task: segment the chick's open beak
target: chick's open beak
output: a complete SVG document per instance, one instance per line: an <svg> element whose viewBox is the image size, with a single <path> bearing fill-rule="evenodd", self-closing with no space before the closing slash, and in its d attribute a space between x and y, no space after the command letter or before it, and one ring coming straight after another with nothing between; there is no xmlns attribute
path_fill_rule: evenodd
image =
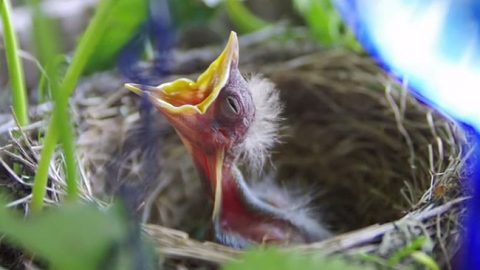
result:
<svg viewBox="0 0 480 270"><path fill-rule="evenodd" d="M193 156L198 166L209 180L212 191L214 195L214 202L213 219L219 215L221 199L222 175L222 171L224 159L224 149L220 146L212 153L203 153L198 149L193 149L192 145L201 143L204 138L201 136L209 136L204 130L210 130L204 125L208 125L208 110L217 98L222 88L227 84L230 74L231 68L237 68L239 55L238 40L235 32L231 32L228 42L225 48L218 58L212 62L205 72L200 75L196 81L182 78L172 82L162 84L158 86L148 86L136 84L125 84L126 88L139 95L148 95L152 103L166 116L169 121L176 129L182 140Z"/></svg>
<svg viewBox="0 0 480 270"><path fill-rule="evenodd" d="M182 78L172 82L162 84L155 87L129 83L125 84L126 88L139 95L148 94L151 100L163 113L170 114L178 114L193 113L204 114L216 99L221 90L226 84L229 78L231 68L238 66L238 40L235 32L231 32L228 42L225 48L218 58L212 62L206 71L200 75L196 81L192 81L188 79Z"/></svg>

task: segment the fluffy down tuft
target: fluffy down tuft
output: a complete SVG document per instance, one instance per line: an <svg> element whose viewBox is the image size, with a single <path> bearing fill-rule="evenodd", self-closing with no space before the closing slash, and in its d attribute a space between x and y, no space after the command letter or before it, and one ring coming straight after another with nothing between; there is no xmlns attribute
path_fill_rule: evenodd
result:
<svg viewBox="0 0 480 270"><path fill-rule="evenodd" d="M279 130L282 119L280 115L283 110L283 106L280 100L279 92L273 83L267 79L259 75L253 75L247 80L256 110L254 119L249 129L245 140L240 148L241 152L240 158L247 163L252 171L258 171L262 169L265 162L269 157L271 148L279 141Z"/></svg>

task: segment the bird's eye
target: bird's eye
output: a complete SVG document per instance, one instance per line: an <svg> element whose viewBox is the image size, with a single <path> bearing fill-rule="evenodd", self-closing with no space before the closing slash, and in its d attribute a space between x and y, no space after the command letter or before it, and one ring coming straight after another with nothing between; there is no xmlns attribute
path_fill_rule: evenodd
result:
<svg viewBox="0 0 480 270"><path fill-rule="evenodd" d="M224 105L224 109L225 109L227 113L236 115L240 113L240 106L238 101L235 97L231 96L228 96L225 101Z"/></svg>

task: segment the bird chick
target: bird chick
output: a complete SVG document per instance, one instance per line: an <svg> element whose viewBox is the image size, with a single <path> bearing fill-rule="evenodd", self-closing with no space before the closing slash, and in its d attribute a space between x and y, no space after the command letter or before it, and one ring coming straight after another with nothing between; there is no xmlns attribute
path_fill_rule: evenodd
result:
<svg viewBox="0 0 480 270"><path fill-rule="evenodd" d="M329 231L310 216L307 210L299 209L297 201L277 187L261 188L254 189L248 185L238 167L240 159L245 160L252 168L261 169L271 147L275 144L279 126L279 115L282 109L277 91L271 82L258 76L253 76L247 82L238 69L239 52L237 36L233 31L224 50L220 55L196 81L181 79L154 87L135 84L125 84L128 89L140 95L147 95L160 113L164 115L176 131L192 156L200 176L207 185L214 203L212 219L216 240L226 245L242 248L258 244L274 244L278 245L311 242L323 239L330 235Z"/></svg>

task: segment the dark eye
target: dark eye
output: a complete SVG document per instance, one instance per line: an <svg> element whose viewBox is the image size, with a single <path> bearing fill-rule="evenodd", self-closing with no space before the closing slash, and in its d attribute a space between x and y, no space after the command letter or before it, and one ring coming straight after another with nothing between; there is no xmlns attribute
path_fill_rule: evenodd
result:
<svg viewBox="0 0 480 270"><path fill-rule="evenodd" d="M240 106L238 101L235 97L231 96L228 96L225 101L224 106L225 109L228 113L237 115L240 111Z"/></svg>

